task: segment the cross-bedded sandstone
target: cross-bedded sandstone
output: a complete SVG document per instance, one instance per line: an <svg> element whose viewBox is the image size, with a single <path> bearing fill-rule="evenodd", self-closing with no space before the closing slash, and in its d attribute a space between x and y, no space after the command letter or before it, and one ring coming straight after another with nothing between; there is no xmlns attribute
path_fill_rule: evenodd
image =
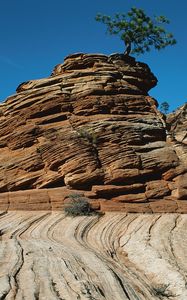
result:
<svg viewBox="0 0 187 300"><path fill-rule="evenodd" d="M137 209L141 205L154 211L160 200L167 201L160 207L167 207L167 203L171 203L174 212L179 209L178 200L187 200L186 186L184 182L186 177L186 152L181 156L181 151L173 140L167 138L166 125L161 113L157 109L157 101L148 95L148 91L157 84L157 80L146 64L138 62L133 58L118 54L109 56L97 54L87 54L79 53L67 57L63 64L57 65L49 78L29 81L21 84L17 89L17 93L6 100L0 108L0 191L3 197L13 191L47 189L51 191L55 188L71 191L71 189L83 191L89 198L98 202L104 210L114 207L114 210L122 209L126 210L129 204L134 204Z"/></svg>

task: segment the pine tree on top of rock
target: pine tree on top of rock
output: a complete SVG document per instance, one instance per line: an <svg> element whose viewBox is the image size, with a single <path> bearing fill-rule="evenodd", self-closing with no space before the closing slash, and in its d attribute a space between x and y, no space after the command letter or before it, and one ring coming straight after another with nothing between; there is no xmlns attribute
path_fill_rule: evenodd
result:
<svg viewBox="0 0 187 300"><path fill-rule="evenodd" d="M168 33L161 24L169 24L169 20L164 16L159 16L151 18L145 14L144 10L133 7L128 13L124 14L115 14L114 19L109 16L98 14L95 19L100 22L104 23L107 27L107 32L110 34L119 35L122 41L124 41L126 48L124 54L128 55L131 53L142 54L146 52L151 50L152 47L158 50L160 50L170 45L176 44L176 40L174 38L172 33Z"/></svg>

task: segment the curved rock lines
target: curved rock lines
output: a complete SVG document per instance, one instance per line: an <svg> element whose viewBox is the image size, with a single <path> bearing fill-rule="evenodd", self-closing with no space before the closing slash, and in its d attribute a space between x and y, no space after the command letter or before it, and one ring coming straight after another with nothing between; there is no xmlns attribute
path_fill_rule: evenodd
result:
<svg viewBox="0 0 187 300"><path fill-rule="evenodd" d="M187 216L176 214L141 214L107 213L101 217L96 216L71 218L65 216L60 212L17 212L0 213L0 299L26 299L30 300L34 299L87 300L100 300L104 299L111 300L144 300L161 299L182 300L187 299L187 291L186 287L187 277Z"/></svg>

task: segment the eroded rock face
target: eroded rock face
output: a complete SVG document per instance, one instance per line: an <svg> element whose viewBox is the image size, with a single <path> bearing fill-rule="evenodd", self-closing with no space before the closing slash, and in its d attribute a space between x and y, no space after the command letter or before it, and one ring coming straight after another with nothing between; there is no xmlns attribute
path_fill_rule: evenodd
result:
<svg viewBox="0 0 187 300"><path fill-rule="evenodd" d="M173 146L177 154L180 158L181 163L180 167L174 170L174 174L172 174L172 177L176 177L172 180L175 182L175 188L172 192L172 195L178 198L179 199L187 199L187 103L181 107L167 117L167 122L169 131L168 135L169 139ZM178 171L179 168L179 173Z"/></svg>
<svg viewBox="0 0 187 300"><path fill-rule="evenodd" d="M57 65L49 78L34 80L21 84L17 89L17 93L7 99L0 109L0 193L23 190L64 187L68 190L74 189L86 191L87 196L93 200L104 201L104 207L112 204L116 207L128 203L143 203L147 204L164 199L176 200L181 197L177 195L177 178L185 173L185 157L181 158L173 143L167 140L166 128L162 116L157 109L157 101L148 95L148 90L156 85L157 80L146 64L138 62L133 58L118 54L108 56L96 54L85 54L80 53L67 57L63 64ZM187 199L183 195L182 200Z"/></svg>
<svg viewBox="0 0 187 300"><path fill-rule="evenodd" d="M81 217L72 218L66 217L60 212L44 212L18 211L0 215L1 230L0 235L0 299L48 299L63 300L86 299L103 300L161 300L187 300L186 277L187 262L186 258L187 230L187 215L175 214L158 214L152 215L144 214L106 213L101 219L97 216Z"/></svg>
<svg viewBox="0 0 187 300"><path fill-rule="evenodd" d="M176 149L177 152L178 150L180 157L180 159L183 159L183 157L185 162L187 155L187 103L185 103L185 104L174 112L168 115L167 118L167 125L168 123L170 137L172 141L175 145Z"/></svg>

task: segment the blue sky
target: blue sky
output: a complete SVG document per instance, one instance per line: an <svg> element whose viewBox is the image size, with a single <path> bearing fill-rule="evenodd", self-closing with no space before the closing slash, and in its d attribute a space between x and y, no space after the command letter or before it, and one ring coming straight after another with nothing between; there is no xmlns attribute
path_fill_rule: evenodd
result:
<svg viewBox="0 0 187 300"><path fill-rule="evenodd" d="M172 32L177 40L177 45L165 49L159 52L154 50L147 54L138 56L137 60L147 63L158 79L158 86L150 91L150 95L154 97L160 102L167 101L170 105L170 111L187 101L187 36L186 32L187 26L187 0L136 0L132 1L118 0L71 0L67 1L61 0L0 0L0 38L1 42L0 53L0 100L3 101L8 96L15 93L16 88L20 83L28 80L41 78L49 76L54 66L59 63L63 62L64 57L70 54L78 52L111 54L111 53L124 51L124 46L121 40L116 36L112 36L106 35L106 29L104 25L95 21L95 15L99 12L103 14L112 15L119 12L126 12L133 6L144 9L148 15L164 15L168 17L171 22L167 29Z"/></svg>

